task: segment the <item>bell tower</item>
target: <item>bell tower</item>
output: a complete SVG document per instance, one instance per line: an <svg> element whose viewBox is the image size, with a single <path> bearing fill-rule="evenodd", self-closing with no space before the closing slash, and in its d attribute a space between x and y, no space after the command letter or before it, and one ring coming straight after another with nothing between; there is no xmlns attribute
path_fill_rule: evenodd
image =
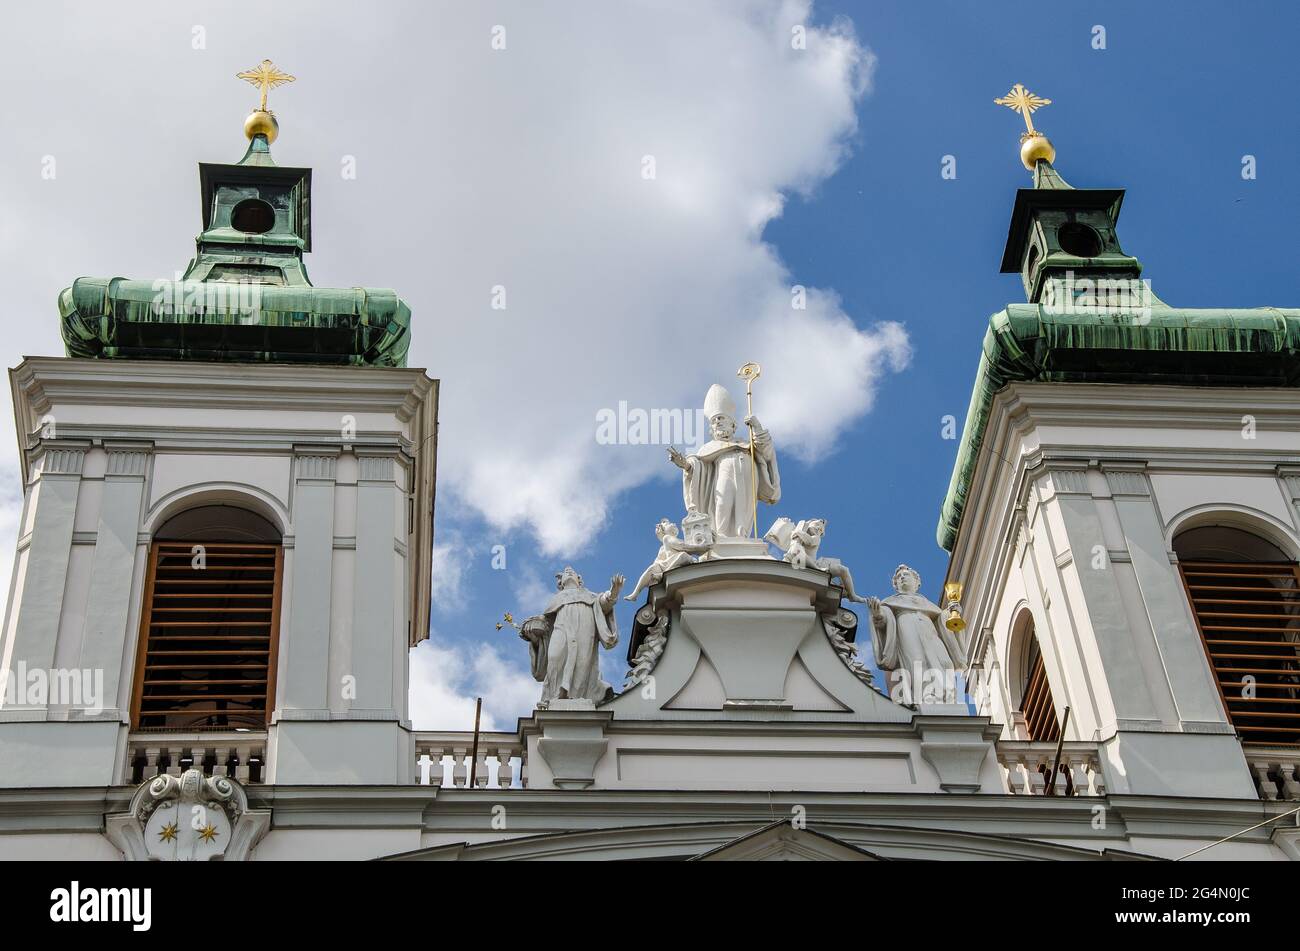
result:
<svg viewBox="0 0 1300 951"><path fill-rule="evenodd" d="M409 782L415 760L407 713L407 651L427 634L438 387L422 370L407 368L411 311L395 292L380 288L321 288L311 284L302 260L311 247L311 170L277 166L269 150L280 128L266 101L267 91L293 79L268 61L240 76L259 86L262 101L245 124L248 146L240 162L200 165L202 224L195 255L179 280L79 278L58 297L66 357L30 357L10 372L24 483L24 508L0 654L9 687L0 699L0 786L112 786L190 769L252 781L298 784Z"/></svg>
<svg viewBox="0 0 1300 951"><path fill-rule="evenodd" d="M1036 96L1017 83L1007 95L994 101L1021 113L1028 130L1022 134L1021 159L1033 178L1033 187L1017 191L1001 268L1002 273L1020 273L1028 302L1049 303L1066 292L1064 282L1137 280L1141 272L1140 262L1122 252L1116 230L1124 189L1076 189L1069 185L1053 166L1057 153L1046 136L1033 126L1032 113L1052 101Z"/></svg>
<svg viewBox="0 0 1300 951"><path fill-rule="evenodd" d="M1021 273L1028 303L1008 305L990 320L937 538L950 553L949 580L963 582L972 635L969 656L980 712L1005 725L1003 740L1051 744L1056 741L1097 743L1112 794L1254 797L1253 780L1293 757L1300 716L1285 687L1300 673L1294 648L1296 561L1300 548L1295 416L1300 410L1300 311L1275 308L1194 309L1169 306L1151 293L1136 260L1121 251L1115 229L1123 190L1070 188L1052 166L1056 152L1028 118L1044 101L1018 86L1003 100L1027 118L1021 156L1035 183L1017 194L1002 271Z"/></svg>

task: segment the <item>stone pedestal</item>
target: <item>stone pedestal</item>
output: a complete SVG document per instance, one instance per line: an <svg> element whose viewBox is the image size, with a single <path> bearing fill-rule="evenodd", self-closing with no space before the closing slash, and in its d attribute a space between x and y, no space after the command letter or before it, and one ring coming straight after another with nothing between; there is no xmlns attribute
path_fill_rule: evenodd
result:
<svg viewBox="0 0 1300 951"><path fill-rule="evenodd" d="M709 554L709 559L751 558L772 559L768 544L760 539L740 538L717 538L714 543Z"/></svg>
<svg viewBox="0 0 1300 951"><path fill-rule="evenodd" d="M534 739L537 753L545 764L549 778L538 774L542 772L534 766L529 785L533 787L550 785L560 789L581 789L593 786L597 765L609 747L606 730L613 716L612 712L595 710L588 701L553 701L551 709L535 711L534 722L541 734ZM557 709L553 706L557 703L588 704L587 708ZM538 762L530 757L532 763Z"/></svg>
<svg viewBox="0 0 1300 951"><path fill-rule="evenodd" d="M912 723L920 739L920 753L938 775L940 788L948 793L1002 793L1002 785L994 754L994 742L1000 728L991 726L989 718L969 716L963 705L927 705ZM935 708L954 712L934 713Z"/></svg>

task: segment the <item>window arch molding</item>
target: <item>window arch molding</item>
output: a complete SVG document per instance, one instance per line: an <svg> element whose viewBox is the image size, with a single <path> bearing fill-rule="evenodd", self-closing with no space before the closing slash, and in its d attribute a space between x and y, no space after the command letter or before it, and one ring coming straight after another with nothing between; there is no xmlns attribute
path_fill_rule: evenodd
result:
<svg viewBox="0 0 1300 951"><path fill-rule="evenodd" d="M1169 520L1166 529L1166 549L1173 554L1175 550L1175 540L1184 533L1197 528L1220 527L1235 529L1256 536L1280 549L1289 561L1300 561L1300 542L1292 528L1272 515L1251 507L1220 503L1211 503L1191 507L1182 511Z"/></svg>
<svg viewBox="0 0 1300 951"><path fill-rule="evenodd" d="M1012 710L1019 710L1023 697L1024 686L1028 675L1035 636L1035 625L1033 616L1027 601L1022 600L1014 610L1008 632L1005 665L1008 697Z"/></svg>
<svg viewBox="0 0 1300 951"><path fill-rule="evenodd" d="M268 521L282 538L289 534L290 521L287 511L278 499L258 487L246 484L225 482L208 482L183 487L165 495L156 502L144 516L142 531L152 538L160 528L173 518L189 510L211 505L223 505L246 509Z"/></svg>

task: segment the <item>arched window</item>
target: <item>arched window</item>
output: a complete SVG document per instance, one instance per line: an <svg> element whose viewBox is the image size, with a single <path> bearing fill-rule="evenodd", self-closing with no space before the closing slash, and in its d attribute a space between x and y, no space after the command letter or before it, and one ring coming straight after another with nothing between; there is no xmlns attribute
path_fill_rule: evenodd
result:
<svg viewBox="0 0 1300 951"><path fill-rule="evenodd" d="M1022 715L1029 740L1055 742L1060 736L1059 723L1042 653L1035 632L1032 617L1026 609L1018 620L1013 634L1011 650L1019 656L1019 663L1010 668L1018 672L1019 699L1018 712Z"/></svg>
<svg viewBox="0 0 1300 951"><path fill-rule="evenodd" d="M248 510L228 505L205 505L176 514L156 531L150 553L142 611L132 721L136 730L266 729L273 703L283 552L280 534L269 521Z"/></svg>
<svg viewBox="0 0 1300 951"><path fill-rule="evenodd" d="M1300 568L1277 545L1247 531L1224 525L1194 527L1178 534L1173 544L1194 616L1229 719L1245 741L1289 745L1300 745Z"/></svg>
<svg viewBox="0 0 1300 951"><path fill-rule="evenodd" d="M1056 741L1060 734L1054 702L1041 651L1035 637L1030 644L1030 657L1028 667L1028 674L1023 693L1022 706L1029 738L1035 741Z"/></svg>

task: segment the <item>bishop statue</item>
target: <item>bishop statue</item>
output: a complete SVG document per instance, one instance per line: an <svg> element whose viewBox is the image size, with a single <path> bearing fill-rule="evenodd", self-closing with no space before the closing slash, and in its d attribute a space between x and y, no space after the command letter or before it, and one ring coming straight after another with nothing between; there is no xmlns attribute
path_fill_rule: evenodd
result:
<svg viewBox="0 0 1300 951"><path fill-rule="evenodd" d="M701 513L711 516L713 531L721 538L749 538L754 517L755 475L757 484L756 499L774 505L781 497L780 480L774 444L770 434L752 414L744 420L750 431L750 440L736 439L736 405L727 389L715 383L706 394L704 412L709 423L711 440L693 454L684 455L670 446L669 459L682 470L684 502L688 514Z"/></svg>

